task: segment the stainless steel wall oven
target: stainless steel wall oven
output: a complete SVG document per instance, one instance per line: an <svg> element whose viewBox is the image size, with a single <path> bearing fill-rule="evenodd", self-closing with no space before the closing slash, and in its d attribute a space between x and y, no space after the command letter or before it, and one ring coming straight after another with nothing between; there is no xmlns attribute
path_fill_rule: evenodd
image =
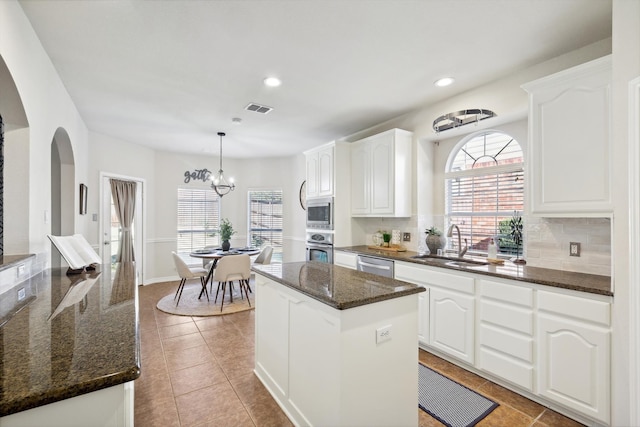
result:
<svg viewBox="0 0 640 427"><path fill-rule="evenodd" d="M331 233L311 231L307 232L306 245L306 261L315 261L332 264L333 262L333 234Z"/></svg>

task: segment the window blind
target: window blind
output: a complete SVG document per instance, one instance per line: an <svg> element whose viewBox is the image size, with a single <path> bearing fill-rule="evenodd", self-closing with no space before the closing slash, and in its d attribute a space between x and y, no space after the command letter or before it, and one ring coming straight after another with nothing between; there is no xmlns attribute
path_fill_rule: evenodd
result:
<svg viewBox="0 0 640 427"><path fill-rule="evenodd" d="M515 211L522 212L524 204L524 173L521 164L512 164L507 168L503 167L474 170L475 174L461 174L445 179L448 223L459 225L462 237L468 239L469 250L486 252L489 241L493 237L501 253L509 253L513 249L506 224L513 215ZM451 245L454 239L449 239Z"/></svg>
<svg viewBox="0 0 640 427"><path fill-rule="evenodd" d="M216 233L219 227L219 198L214 190L200 189L188 189L178 188L177 225L177 253L182 254L189 253L197 249L201 249L206 246L219 245L220 243L219 237Z"/></svg>
<svg viewBox="0 0 640 427"><path fill-rule="evenodd" d="M269 245L273 247L275 253L281 252L283 236L283 215L282 190L250 190L248 193L249 222L248 245L259 247L263 245Z"/></svg>

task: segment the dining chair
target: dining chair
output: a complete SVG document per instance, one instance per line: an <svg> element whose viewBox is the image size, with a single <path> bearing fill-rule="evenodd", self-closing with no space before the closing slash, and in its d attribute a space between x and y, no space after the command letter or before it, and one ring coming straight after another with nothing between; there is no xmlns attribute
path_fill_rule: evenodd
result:
<svg viewBox="0 0 640 427"><path fill-rule="evenodd" d="M200 278L202 289L201 293L204 292L207 297L207 300L209 300L208 292L206 288L206 284L205 279L208 273L208 269L197 267L189 267L186 263L176 252L172 252L173 259L179 276L181 280L174 297L174 301L177 297L176 307L178 305L186 282L187 280L195 278Z"/></svg>
<svg viewBox="0 0 640 427"><path fill-rule="evenodd" d="M265 246L260 253L253 262L253 264L267 265L271 263L271 260L273 252L273 247L271 246ZM247 287L249 292L253 292L248 281L247 283Z"/></svg>
<svg viewBox="0 0 640 427"><path fill-rule="evenodd" d="M260 253L256 258L253 263L256 264L261 264L265 265L270 264L272 256L273 251L273 247L271 246L265 246Z"/></svg>
<svg viewBox="0 0 640 427"><path fill-rule="evenodd" d="M250 307L251 305L249 299L247 287L249 282L251 271L250 269L251 263L249 255L244 254L238 255L226 255L219 260L216 266L213 280L218 281L218 286L214 302L217 302L217 298L220 290L222 288L221 312L224 305L224 298L227 288L229 289L230 302L233 302L233 281L237 280L239 284L241 296L243 299L245 294Z"/></svg>

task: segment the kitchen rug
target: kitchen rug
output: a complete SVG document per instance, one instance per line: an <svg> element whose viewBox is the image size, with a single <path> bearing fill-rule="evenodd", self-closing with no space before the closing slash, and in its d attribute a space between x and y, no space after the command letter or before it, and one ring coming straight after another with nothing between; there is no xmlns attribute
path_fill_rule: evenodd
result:
<svg viewBox="0 0 640 427"><path fill-rule="evenodd" d="M193 280L192 282L185 285L183 292L178 305L176 307L175 292L179 283L177 280L173 292L160 299L156 305L159 310L171 314L186 316L213 316L229 314L254 309L254 293L249 293L250 307L246 298L241 297L237 281L234 282L234 289L233 302L229 302L229 296L228 291L224 298L224 305L221 312L221 290L216 304L214 301L217 285L214 281L213 292L209 294L210 299L209 302L204 294L199 300L198 297L202 288L198 280ZM253 290L253 279L250 286Z"/></svg>
<svg viewBox="0 0 640 427"><path fill-rule="evenodd" d="M441 422L450 427L466 427L475 425L495 409L498 404L419 363L419 407Z"/></svg>

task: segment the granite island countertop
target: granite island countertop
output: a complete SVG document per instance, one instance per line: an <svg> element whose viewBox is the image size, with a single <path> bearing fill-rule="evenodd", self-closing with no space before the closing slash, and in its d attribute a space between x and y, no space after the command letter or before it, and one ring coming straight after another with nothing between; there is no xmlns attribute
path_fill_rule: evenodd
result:
<svg viewBox="0 0 640 427"><path fill-rule="evenodd" d="M0 375L1 379L0 416L4 416L131 381L140 375L138 316L134 264L119 264L112 281L111 271L66 275L66 268L46 270L15 286L0 297L8 298L15 293L20 301L13 311L9 311L0 330Z"/></svg>
<svg viewBox="0 0 640 427"><path fill-rule="evenodd" d="M504 265L485 265L463 266L448 265L439 261L427 258L418 259L412 258L420 254L412 251L396 252L384 250L371 249L364 246L340 247L334 249L349 252L398 261L409 262L422 265L437 267L526 282L608 296L613 296L611 277L605 276L559 270L548 269L523 265L517 265L509 261L505 261Z"/></svg>
<svg viewBox="0 0 640 427"><path fill-rule="evenodd" d="M336 309L343 310L426 291L423 287L406 282L362 272L330 264L311 261L263 265L253 265L252 270L288 287L300 292Z"/></svg>

